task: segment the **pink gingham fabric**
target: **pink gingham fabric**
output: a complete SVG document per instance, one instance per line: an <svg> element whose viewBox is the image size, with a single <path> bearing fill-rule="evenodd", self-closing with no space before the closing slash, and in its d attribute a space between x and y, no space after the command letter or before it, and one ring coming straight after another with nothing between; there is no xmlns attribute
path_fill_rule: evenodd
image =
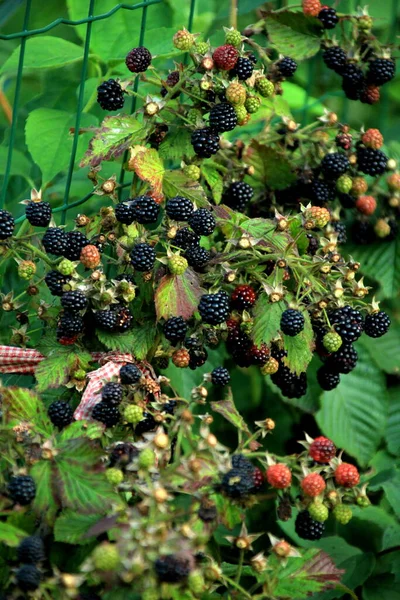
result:
<svg viewBox="0 0 400 600"><path fill-rule="evenodd" d="M6 374L11 373L34 374L37 366L45 358L39 351L32 349L26 349L15 347L0 345L0 373Z"/></svg>

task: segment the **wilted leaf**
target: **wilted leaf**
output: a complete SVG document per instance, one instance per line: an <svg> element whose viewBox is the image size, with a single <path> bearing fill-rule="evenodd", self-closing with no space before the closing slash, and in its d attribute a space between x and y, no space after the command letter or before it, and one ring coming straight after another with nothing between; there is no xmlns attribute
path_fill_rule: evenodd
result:
<svg viewBox="0 0 400 600"><path fill-rule="evenodd" d="M151 189L152 195L156 201L161 202L163 198L162 188L162 184L164 172L164 167L163 162L160 158L157 151L153 148L147 148L143 146L134 146L131 149L131 155L129 161L130 168L134 170L140 179L149 183Z"/></svg>
<svg viewBox="0 0 400 600"><path fill-rule="evenodd" d="M245 152L243 160L249 165L253 166L255 171L251 178L254 185L261 187L267 187L280 190L287 187L297 178L292 171L291 164L285 155L255 140L254 139Z"/></svg>
<svg viewBox="0 0 400 600"><path fill-rule="evenodd" d="M183 275L176 276L170 275L165 275L160 281L155 293L155 306L158 319L164 318L167 319L172 316L181 316L186 320L190 318L197 309L199 301L202 291L198 277L194 271L187 269Z"/></svg>
<svg viewBox="0 0 400 600"><path fill-rule="evenodd" d="M243 418L239 413L235 405L233 400L232 391L227 392L227 398L221 401L211 402L211 406L212 410L220 414L228 421L235 426L239 430L249 434L250 433L246 424Z"/></svg>

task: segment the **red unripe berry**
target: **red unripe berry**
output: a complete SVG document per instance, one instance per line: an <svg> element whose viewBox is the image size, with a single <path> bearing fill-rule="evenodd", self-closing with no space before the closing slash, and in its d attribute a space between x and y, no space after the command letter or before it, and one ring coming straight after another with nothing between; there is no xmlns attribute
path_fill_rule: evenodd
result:
<svg viewBox="0 0 400 600"><path fill-rule="evenodd" d="M302 5L304 15L316 17L322 9L322 6L319 0L303 0Z"/></svg>
<svg viewBox="0 0 400 600"><path fill-rule="evenodd" d="M315 461L319 463L326 464L330 462L335 456L336 452L336 448L334 444L330 439L323 436L319 436L312 442L309 448L309 454L311 458Z"/></svg>
<svg viewBox="0 0 400 600"><path fill-rule="evenodd" d="M244 310L252 307L256 300L256 294L252 287L248 285L238 285L234 290L231 297L232 305L235 308L239 310Z"/></svg>
<svg viewBox="0 0 400 600"><path fill-rule="evenodd" d="M338 485L348 488L354 487L359 483L360 477L359 473L357 469L354 465L347 463L341 463L337 468L335 472L335 480Z"/></svg>
<svg viewBox="0 0 400 600"><path fill-rule="evenodd" d="M326 488L326 484L324 480L320 474L316 473L309 473L301 482L301 487L303 491L306 495L311 497L315 497L321 494Z"/></svg>
<svg viewBox="0 0 400 600"><path fill-rule="evenodd" d="M286 465L282 464L276 464L271 466L266 470L266 475L268 483L273 487L277 489L283 489L289 487L291 483L292 477L290 469Z"/></svg>
<svg viewBox="0 0 400 600"><path fill-rule="evenodd" d="M263 473L260 468L256 467L255 468L253 472L253 481L254 489L255 491L259 491L263 485L264 481L264 477Z"/></svg>
<svg viewBox="0 0 400 600"><path fill-rule="evenodd" d="M231 70L235 65L237 61L239 54L237 49L233 45L227 44L216 48L213 54L214 63L216 67L221 70Z"/></svg>
<svg viewBox="0 0 400 600"><path fill-rule="evenodd" d="M383 136L379 130L377 129L370 128L362 135L361 139L365 146L375 149L381 148L383 144Z"/></svg>
<svg viewBox="0 0 400 600"><path fill-rule="evenodd" d="M373 214L375 212L377 205L375 198L371 196L363 195L358 198L355 205L357 209L360 213L368 216Z"/></svg>

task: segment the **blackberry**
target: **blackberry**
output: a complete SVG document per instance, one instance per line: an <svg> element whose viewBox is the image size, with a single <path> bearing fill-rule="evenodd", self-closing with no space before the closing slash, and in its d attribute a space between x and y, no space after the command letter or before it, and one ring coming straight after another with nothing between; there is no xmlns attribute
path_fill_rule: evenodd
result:
<svg viewBox="0 0 400 600"><path fill-rule="evenodd" d="M13 235L14 227L14 222L15 224L14 218L11 213L5 210L0 210L0 240L5 240Z"/></svg>
<svg viewBox="0 0 400 600"><path fill-rule="evenodd" d="M95 313L95 323L98 328L104 331L112 332L117 330L117 313L113 310L100 310Z"/></svg>
<svg viewBox="0 0 400 600"><path fill-rule="evenodd" d="M139 455L139 451L132 443L128 442L120 442L115 445L110 454L110 459L109 466L112 467L116 466L123 467L129 464L133 459Z"/></svg>
<svg viewBox="0 0 400 600"><path fill-rule="evenodd" d="M206 350L201 346L189 349L189 369L193 370L204 365L208 358L208 354Z"/></svg>
<svg viewBox="0 0 400 600"><path fill-rule="evenodd" d="M374 229L372 225L369 221L358 221L358 220L353 223L351 233L352 241L357 244L362 245L367 245L372 243L376 240L376 235Z"/></svg>
<svg viewBox="0 0 400 600"><path fill-rule="evenodd" d="M189 265L196 269L201 269L206 266L210 259L212 255L207 250L200 246L193 245L187 249L184 255Z"/></svg>
<svg viewBox="0 0 400 600"><path fill-rule="evenodd" d="M154 199L148 196L139 196L133 200L131 206L134 220L141 224L155 223L157 221L160 209L159 205L155 201Z"/></svg>
<svg viewBox="0 0 400 600"><path fill-rule="evenodd" d="M321 169L324 175L329 179L337 179L349 169L350 164L348 159L346 155L339 152L335 152L325 155L321 163Z"/></svg>
<svg viewBox="0 0 400 600"><path fill-rule="evenodd" d="M389 316L383 311L379 311L367 315L365 319L365 323L364 328L366 335L373 338L377 338L382 336L387 333L391 323Z"/></svg>
<svg viewBox="0 0 400 600"><path fill-rule="evenodd" d="M200 236L186 227L178 230L174 239L173 240L173 244L179 248L183 250L187 250L193 246L198 246L200 240Z"/></svg>
<svg viewBox="0 0 400 600"><path fill-rule="evenodd" d="M20 566L15 575L18 587L25 592L35 591L40 586L41 578L41 572L35 565L31 564L25 564Z"/></svg>
<svg viewBox="0 0 400 600"><path fill-rule="evenodd" d="M164 139L169 129L167 125L165 124L159 123L155 125L155 129L154 130L149 137L148 140L152 148L158 149L160 145Z"/></svg>
<svg viewBox="0 0 400 600"><path fill-rule="evenodd" d="M30 201L26 206L25 211L26 217L31 225L38 226L47 227L51 219L52 213L51 207L49 203L42 201L38 202Z"/></svg>
<svg viewBox="0 0 400 600"><path fill-rule="evenodd" d="M234 309L241 310L246 310L251 308L255 304L256 298L256 294L254 290L251 286L247 285L239 285L233 290L231 297L231 304Z"/></svg>
<svg viewBox="0 0 400 600"><path fill-rule="evenodd" d="M343 78L342 83L342 88L345 94L346 98L353 100L359 100L361 96L362 90L363 80L361 80L359 84L354 84L348 79Z"/></svg>
<svg viewBox="0 0 400 600"><path fill-rule="evenodd" d="M124 93L120 84L114 79L110 78L102 83L97 89L97 101L100 106L103 110L112 111L118 110L123 107L124 103Z"/></svg>
<svg viewBox="0 0 400 600"><path fill-rule="evenodd" d="M223 291L212 294L205 294L201 296L198 309L204 323L215 325L222 323L229 317L229 299L227 294Z"/></svg>
<svg viewBox="0 0 400 600"><path fill-rule="evenodd" d="M19 476L12 477L8 485L8 492L11 498L14 502L19 504L23 506L27 505L35 498L36 492L36 486L34 481L32 477L28 475L17 475Z"/></svg>
<svg viewBox="0 0 400 600"><path fill-rule="evenodd" d="M134 221L134 216L131 203L121 202L115 206L115 216L118 222L129 225Z"/></svg>
<svg viewBox="0 0 400 600"><path fill-rule="evenodd" d="M57 339L74 336L82 333L84 326L83 318L79 315L68 312L65 312L61 317L58 323L57 330Z"/></svg>
<svg viewBox="0 0 400 600"><path fill-rule="evenodd" d="M344 306L344 307L330 311L328 315L330 322L334 327L335 330L340 336L345 343L350 343L356 341L361 335L363 331L363 319L361 313L349 306Z"/></svg>
<svg viewBox="0 0 400 600"><path fill-rule="evenodd" d="M336 26L339 21L335 8L325 7L318 13L318 18L321 22L325 30L326 29L332 29Z"/></svg>
<svg viewBox="0 0 400 600"><path fill-rule="evenodd" d="M340 374L332 372L324 365L319 368L317 372L317 379L318 383L323 390L328 391L332 390L338 386L340 382Z"/></svg>
<svg viewBox="0 0 400 600"><path fill-rule="evenodd" d="M270 355L268 347L264 343L259 347L254 344L250 350L249 355L251 359L251 363L255 365L262 366L268 361Z"/></svg>
<svg viewBox="0 0 400 600"><path fill-rule="evenodd" d="M292 373L288 367L281 365L277 373L271 375L271 379L279 388L283 396L290 398L299 398L305 395L307 391L307 380L306 373L302 373L299 375Z"/></svg>
<svg viewBox="0 0 400 600"><path fill-rule="evenodd" d="M392 80L395 74L395 62L391 59L378 58L369 62L367 77L368 82L375 85L380 86Z"/></svg>
<svg viewBox="0 0 400 600"><path fill-rule="evenodd" d="M358 355L352 344L348 344L344 343L337 352L331 354L327 359L325 364L328 370L335 373L339 373L346 374L352 371L355 367L358 360Z"/></svg>
<svg viewBox="0 0 400 600"><path fill-rule="evenodd" d="M133 248L130 254L130 259L133 266L136 270L142 272L151 271L154 266L156 258L156 254L153 248L149 244L145 243L137 243Z"/></svg>
<svg viewBox="0 0 400 600"><path fill-rule="evenodd" d="M155 429L157 425L157 423L151 413L144 412L143 415L143 419L136 425L135 430L135 435L139 436L151 431Z"/></svg>
<svg viewBox="0 0 400 600"><path fill-rule="evenodd" d="M63 256L67 248L68 241L67 236L63 229L55 227L56 228L48 228L45 233L42 239L42 244L47 254L52 254L56 256Z"/></svg>
<svg viewBox="0 0 400 600"><path fill-rule="evenodd" d="M213 369L211 373L211 382L215 385L220 386L224 386L228 384L230 380L230 375L228 370L224 367L220 366Z"/></svg>
<svg viewBox="0 0 400 600"><path fill-rule="evenodd" d="M223 194L221 202L232 208L241 212L243 211L252 198L254 191L252 187L248 184L244 182L232 182L228 188Z"/></svg>
<svg viewBox="0 0 400 600"><path fill-rule="evenodd" d="M21 541L17 549L17 558L19 562L27 564L36 564L42 562L45 558L45 551L43 542L41 538L37 535L33 535L25 538Z"/></svg>
<svg viewBox="0 0 400 600"><path fill-rule="evenodd" d="M218 514L217 508L215 504L208 500L203 499L202 503L198 511L198 516L203 522L208 523L213 521L217 518Z"/></svg>
<svg viewBox="0 0 400 600"><path fill-rule="evenodd" d="M88 304L88 301L86 297L82 292L78 290L70 291L63 294L61 298L61 304L64 308L69 310L72 312L77 312L86 309Z"/></svg>
<svg viewBox="0 0 400 600"><path fill-rule="evenodd" d="M339 201L342 207L346 209L351 209L355 208L355 205L357 198L353 196L350 194L343 193L339 193L338 196Z"/></svg>
<svg viewBox="0 0 400 600"><path fill-rule="evenodd" d="M230 76L236 77L240 80L247 80L253 73L253 67L254 69L253 63L249 58L239 57L233 69L229 71Z"/></svg>
<svg viewBox="0 0 400 600"><path fill-rule="evenodd" d="M185 321L181 316L169 318L164 324L163 328L163 332L166 339L175 345L179 342L184 340L188 329L187 323Z"/></svg>
<svg viewBox="0 0 400 600"><path fill-rule="evenodd" d="M61 429L74 421L73 415L74 411L68 403L60 400L56 400L49 405L48 411L48 415L53 425Z"/></svg>
<svg viewBox="0 0 400 600"><path fill-rule="evenodd" d="M226 342L226 347L229 353L235 357L241 355L247 354L252 345L252 341L248 334L242 331L238 328L230 330Z"/></svg>
<svg viewBox="0 0 400 600"><path fill-rule="evenodd" d="M347 62L347 56L345 51L339 46L334 46L325 50L322 56L325 63L328 68L334 70L336 73L341 74Z"/></svg>
<svg viewBox="0 0 400 600"><path fill-rule="evenodd" d="M354 88L361 87L364 82L364 76L363 72L360 67L353 63L349 62L342 68L341 74L343 79L343 86L353 86Z"/></svg>
<svg viewBox="0 0 400 600"><path fill-rule="evenodd" d="M120 420L120 415L119 411L118 406L109 403L102 400L97 404L94 407L92 411L92 418L101 422L108 428L113 426L117 424Z"/></svg>
<svg viewBox="0 0 400 600"><path fill-rule="evenodd" d="M230 104L225 102L216 105L211 109L210 114L209 121L211 129L212 129L218 132L224 132L233 130L237 124L237 118L236 113L234 107Z"/></svg>
<svg viewBox="0 0 400 600"><path fill-rule="evenodd" d="M67 241L67 246L64 252L64 257L72 261L79 261L82 249L86 246L89 245L89 241L83 233L79 231L76 230L66 233Z"/></svg>
<svg viewBox="0 0 400 600"><path fill-rule="evenodd" d="M212 234L216 226L215 219L211 211L205 208L199 208L192 213L188 220L188 223L195 233L201 236L208 236Z"/></svg>
<svg viewBox="0 0 400 600"><path fill-rule="evenodd" d="M254 53L250 53L249 55L248 53L248 59L255 65L257 62L257 57Z"/></svg>
<svg viewBox="0 0 400 600"><path fill-rule="evenodd" d="M165 84L168 87L163 87L160 92L161 96L164 97L167 95L169 90L166 88L172 88L179 83L180 77L179 71L172 71L172 72L168 74ZM172 100L173 99L177 98L180 94L182 92L178 91L171 96Z"/></svg>
<svg viewBox="0 0 400 600"><path fill-rule="evenodd" d="M177 402L174 400L170 400L164 404L163 405L163 412L167 413L169 415L173 416L177 405Z"/></svg>
<svg viewBox="0 0 400 600"><path fill-rule="evenodd" d="M101 400L110 404L118 405L122 400L123 393L123 389L121 384L116 382L108 382L102 387L101 392Z"/></svg>
<svg viewBox="0 0 400 600"><path fill-rule="evenodd" d="M282 313L280 323L280 327L283 333L292 337L297 335L302 331L304 327L305 321L303 314L299 311L294 309L287 309Z"/></svg>
<svg viewBox="0 0 400 600"><path fill-rule="evenodd" d="M319 240L311 234L307 234L308 242L307 254L311 255L311 256L315 255L319 247Z"/></svg>
<svg viewBox="0 0 400 600"><path fill-rule="evenodd" d="M157 576L160 582L169 583L178 583L184 580L189 574L191 570L191 567L189 559L183 556L172 554L159 557L154 564L154 568Z"/></svg>
<svg viewBox="0 0 400 600"><path fill-rule="evenodd" d="M170 218L179 221L187 221L193 212L193 203L187 198L181 196L177 196L168 200L165 207L166 213Z"/></svg>
<svg viewBox="0 0 400 600"><path fill-rule="evenodd" d="M225 495L231 498L240 499L245 497L250 494L253 488L253 480L251 470L243 469L241 464L239 467L234 467L223 476L221 484L221 489Z"/></svg>
<svg viewBox="0 0 400 600"><path fill-rule="evenodd" d="M47 273L45 277L45 282L50 291L53 296L61 296L65 293L63 288L70 280L72 276L65 276L57 271L52 270Z"/></svg>
<svg viewBox="0 0 400 600"><path fill-rule="evenodd" d="M360 171L368 175L375 176L383 174L386 170L387 166L387 157L382 151L371 148L360 147L357 151L357 164L359 171Z"/></svg>
<svg viewBox="0 0 400 600"><path fill-rule="evenodd" d="M314 205L322 206L335 198L335 193L333 187L330 182L326 182L320 179L314 179L309 185L306 193L312 201Z"/></svg>
<svg viewBox="0 0 400 600"><path fill-rule="evenodd" d="M199 156L203 158L210 158L212 155L217 153L219 149L219 145L220 137L216 131L208 127L196 130L192 133L191 140L192 145L195 153Z"/></svg>
<svg viewBox="0 0 400 600"><path fill-rule="evenodd" d="M342 222L338 221L334 221L332 225L335 232L336 232L337 236L337 240L339 244L345 244L347 241L347 234L346 225Z"/></svg>
<svg viewBox="0 0 400 600"><path fill-rule="evenodd" d="M119 282L123 281L127 281L128 283L135 284L135 279L133 275L127 273L123 273L114 277L114 280Z"/></svg>
<svg viewBox="0 0 400 600"><path fill-rule="evenodd" d="M126 57L125 61L127 67L131 72L136 73L140 73L146 71L151 64L152 56L150 52L147 48L143 47L138 47L131 50Z"/></svg>
<svg viewBox="0 0 400 600"><path fill-rule="evenodd" d="M312 541L318 540L322 537L325 530L325 524L314 520L312 518L307 510L305 510L298 513L295 522L295 532L300 538Z"/></svg>
<svg viewBox="0 0 400 600"><path fill-rule="evenodd" d="M120 368L119 374L120 380L122 384L135 384L139 382L142 376L141 370L135 365L131 363L129 363Z"/></svg>
<svg viewBox="0 0 400 600"><path fill-rule="evenodd" d="M276 63L276 66L280 75L283 77L289 77L293 76L296 71L298 66L296 61L289 57L284 57Z"/></svg>
<svg viewBox="0 0 400 600"><path fill-rule="evenodd" d="M116 312L116 326L118 332L123 332L128 330L132 326L133 317L128 307L121 305L116 306L115 308Z"/></svg>

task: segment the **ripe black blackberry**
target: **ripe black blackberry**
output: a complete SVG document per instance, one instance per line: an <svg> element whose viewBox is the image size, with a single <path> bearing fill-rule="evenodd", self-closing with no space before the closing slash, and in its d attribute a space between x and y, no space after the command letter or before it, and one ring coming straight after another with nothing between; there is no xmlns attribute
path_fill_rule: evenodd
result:
<svg viewBox="0 0 400 600"><path fill-rule="evenodd" d="M189 369L193 370L204 365L208 358L208 354L204 347L200 345L200 346L189 349Z"/></svg>
<svg viewBox="0 0 400 600"><path fill-rule="evenodd" d="M117 220L121 223L129 225L134 221L134 217L131 203L123 202L119 202L115 207L115 216Z"/></svg>
<svg viewBox="0 0 400 600"><path fill-rule="evenodd" d="M167 201L165 209L168 217L177 221L187 221L193 212L194 209L193 204L189 199L182 196L175 196Z"/></svg>
<svg viewBox="0 0 400 600"><path fill-rule="evenodd" d="M376 338L380 337L387 333L391 323L390 319L386 312L382 311L378 311L367 315L365 319L364 330L369 337Z"/></svg>
<svg viewBox="0 0 400 600"><path fill-rule="evenodd" d="M253 479L251 470L243 469L241 464L239 467L234 467L227 472L223 477L221 483L221 489L224 494L230 498L239 499L245 498L246 496L250 494L253 488Z"/></svg>
<svg viewBox="0 0 400 600"><path fill-rule="evenodd" d="M203 158L210 158L212 155L217 153L219 149L219 145L220 137L216 131L208 127L196 130L192 133L191 140L192 145L195 153L199 156Z"/></svg>
<svg viewBox="0 0 400 600"><path fill-rule="evenodd" d="M47 227L51 219L52 212L50 204L48 202L42 201L38 202L30 201L26 206L25 211L26 217L31 225L38 226Z"/></svg>
<svg viewBox="0 0 400 600"><path fill-rule="evenodd" d="M44 235L42 239L42 244L46 252L46 253L55 255L56 256L63 256L67 248L68 241L67 236L64 230L60 228L54 227L52 228L48 228Z"/></svg>
<svg viewBox="0 0 400 600"><path fill-rule="evenodd" d="M325 7L318 13L318 18L321 22L324 28L328 30L332 29L336 26L339 21L335 8Z"/></svg>
<svg viewBox="0 0 400 600"><path fill-rule="evenodd" d="M339 244L345 244L347 241L347 231L345 223L344 223L340 221L334 221L332 224L334 230L337 234L338 235L337 240Z"/></svg>
<svg viewBox="0 0 400 600"><path fill-rule="evenodd" d="M338 152L334 152L325 155L321 163L321 170L324 176L330 179L337 179L349 169L350 165L349 161L346 155L342 153Z"/></svg>
<svg viewBox="0 0 400 600"><path fill-rule="evenodd" d="M311 234L307 234L308 242L307 254L311 255L311 256L315 255L319 247L319 240Z"/></svg>
<svg viewBox="0 0 400 600"><path fill-rule="evenodd" d="M171 243L181 249L186 250L194 246L198 246L200 240L200 236L193 231L186 227L178 229L175 237Z"/></svg>
<svg viewBox="0 0 400 600"><path fill-rule="evenodd" d="M71 312L78 312L87 308L88 301L85 295L81 291L77 290L72 290L74 291L69 291L64 293L61 298L61 304L63 308L67 309Z"/></svg>
<svg viewBox="0 0 400 600"><path fill-rule="evenodd" d="M64 257L72 261L78 261L80 258L81 252L84 247L90 243L86 236L80 231L76 230L66 233L67 241L67 246L64 252Z"/></svg>
<svg viewBox="0 0 400 600"><path fill-rule="evenodd" d="M74 412L72 408L68 403L61 400L56 400L49 405L48 411L48 415L53 425L61 429L66 426L73 422L74 419L73 414Z"/></svg>
<svg viewBox="0 0 400 600"><path fill-rule="evenodd" d="M330 311L328 315L330 322L334 327L335 330L340 336L345 343L351 343L356 341L362 334L364 325L362 316L360 312L347 305L346 306Z"/></svg>
<svg viewBox="0 0 400 600"><path fill-rule="evenodd" d="M298 66L296 61L289 57L284 57L276 63L276 66L280 75L283 77L289 77L293 76L296 71Z"/></svg>
<svg viewBox="0 0 400 600"><path fill-rule="evenodd" d="M96 327L104 331L113 332L117 330L117 315L115 311L110 309L111 310L100 310L96 312L94 316Z"/></svg>
<svg viewBox="0 0 400 600"><path fill-rule="evenodd" d="M253 73L253 68L254 68L252 60L248 58L243 57L239 57L236 63L234 68L229 71L229 76L236 77L240 80L247 80Z"/></svg>
<svg viewBox="0 0 400 600"><path fill-rule="evenodd" d="M253 345L249 351L249 355L251 360L251 364L262 366L267 362L270 356L270 353L268 348L265 344L261 344L261 346Z"/></svg>
<svg viewBox="0 0 400 600"><path fill-rule="evenodd" d="M165 82L166 87L162 87L160 91L160 94L163 98L167 95L169 90L166 88L171 88L175 87L178 83L180 79L180 76L179 71L171 71L173 72L169 73ZM170 97L173 99L177 98L180 94L181 92L180 90L176 92Z"/></svg>
<svg viewBox="0 0 400 600"><path fill-rule="evenodd" d="M318 540L322 537L325 530L325 524L314 520L312 518L307 510L305 510L298 513L295 522L295 532L300 538L313 541Z"/></svg>
<svg viewBox="0 0 400 600"><path fill-rule="evenodd" d="M124 93L121 86L118 81L111 78L108 80L103 82L97 89L97 101L101 108L108 111L114 111L119 109L123 107L124 103Z"/></svg>
<svg viewBox="0 0 400 600"><path fill-rule="evenodd" d="M92 411L92 418L101 422L107 427L111 427L117 424L120 420L120 415L119 411L118 406L114 405L102 400L97 404L94 407Z"/></svg>
<svg viewBox="0 0 400 600"><path fill-rule="evenodd" d="M271 376L272 381L278 386L283 396L290 398L299 398L305 395L307 391L307 379L305 371L299 375L292 373L288 367L281 365L277 373Z"/></svg>
<svg viewBox="0 0 400 600"><path fill-rule="evenodd" d="M123 393L123 389L121 384L116 382L108 382L102 387L101 392L101 400L110 404L118 405L122 400Z"/></svg>
<svg viewBox="0 0 400 600"><path fill-rule="evenodd" d="M143 415L143 419L136 425L135 430L135 435L137 436L142 435L145 433L152 431L156 428L157 424L152 414L144 411Z"/></svg>
<svg viewBox="0 0 400 600"><path fill-rule="evenodd" d="M220 366L213 369L211 373L211 382L215 385L220 386L224 386L228 384L230 380L230 374L228 370L224 367Z"/></svg>
<svg viewBox="0 0 400 600"><path fill-rule="evenodd" d="M173 554L169 554L160 557L155 561L154 566L155 572L160 582L169 583L178 583L184 580L189 575L191 568L190 560L186 557Z"/></svg>
<svg viewBox="0 0 400 600"><path fill-rule="evenodd" d="M352 344L343 343L337 352L331 354L328 358L325 363L326 366L329 371L339 373L346 374L352 371L355 367L358 360L358 355Z"/></svg>
<svg viewBox="0 0 400 600"><path fill-rule="evenodd" d="M13 235L15 220L11 213L5 210L0 210L0 240L5 240Z"/></svg>
<svg viewBox="0 0 400 600"><path fill-rule="evenodd" d="M234 357L243 354L247 354L252 345L252 341L248 334L242 331L238 328L234 328L229 331L228 336L226 342L226 347L229 353L233 355Z"/></svg>
<svg viewBox="0 0 400 600"><path fill-rule="evenodd" d="M110 453L109 458L109 466L112 467L117 465L122 468L129 464L134 458L138 456L139 450L132 443L128 442L121 442L116 444Z"/></svg>
<svg viewBox="0 0 400 600"><path fill-rule="evenodd" d="M303 315L300 311L293 309L288 308L282 313L280 323L280 327L282 331L285 335L294 336L298 334L304 329L305 320Z"/></svg>
<svg viewBox="0 0 400 600"><path fill-rule="evenodd" d="M169 318L163 325L163 332L166 339L171 342L172 345L175 345L179 342L184 340L188 330L188 326L184 319L181 316Z"/></svg>
<svg viewBox="0 0 400 600"><path fill-rule="evenodd" d="M25 592L35 591L40 586L41 578L41 572L35 565L31 564L25 564L20 566L15 575L18 587Z"/></svg>
<svg viewBox="0 0 400 600"><path fill-rule="evenodd" d="M169 415L173 416L177 405L177 402L174 400L169 400L168 402L164 403L162 408L163 412L164 412Z"/></svg>
<svg viewBox="0 0 400 600"><path fill-rule="evenodd" d="M313 203L313 205L320 206L326 205L329 201L333 200L335 196L335 192L331 183L332 182L327 182L320 179L314 179L310 184L307 189L306 194L310 199Z"/></svg>
<svg viewBox="0 0 400 600"><path fill-rule="evenodd" d="M340 374L332 372L324 365L318 369L317 374L317 379L318 383L323 390L328 391L332 390L338 386L340 382Z"/></svg>
<svg viewBox="0 0 400 600"><path fill-rule="evenodd" d="M357 164L358 170L368 175L375 176L383 174L386 170L387 166L387 157L382 151L371 148L359 147L357 150Z"/></svg>
<svg viewBox="0 0 400 600"><path fill-rule="evenodd" d="M224 193L222 197L222 203L223 203L232 208L241 212L245 209L246 206L250 201L254 193L253 188L247 183L238 181L231 183L228 189Z"/></svg>
<svg viewBox="0 0 400 600"><path fill-rule="evenodd" d="M200 246L194 245L189 247L186 251L184 255L189 265L196 269L201 269L205 267L209 261L211 257L210 252Z"/></svg>
<svg viewBox="0 0 400 600"><path fill-rule="evenodd" d="M63 275L57 271L52 270L47 273L45 277L45 282L53 296L62 296L64 293L64 287L70 280L72 276L67 276Z"/></svg>
<svg viewBox="0 0 400 600"><path fill-rule="evenodd" d="M137 271L142 272L151 271L154 266L156 258L156 254L153 248L149 244L145 243L137 243L133 248L130 254L130 259L133 266Z"/></svg>
<svg viewBox="0 0 400 600"><path fill-rule="evenodd" d="M355 220L352 226L351 233L351 238L354 243L361 245L367 245L374 242L376 239L376 235L374 229L372 225L369 221L365 221Z"/></svg>
<svg viewBox="0 0 400 600"><path fill-rule="evenodd" d="M151 64L152 56L150 52L147 48L143 47L138 47L131 50L126 57L125 61L128 68L130 72L136 73L140 73L146 71Z"/></svg>
<svg viewBox="0 0 400 600"><path fill-rule="evenodd" d="M132 284L135 284L135 279L133 275L128 273L123 273L114 277L114 280L119 282L124 281L126 281Z"/></svg>
<svg viewBox="0 0 400 600"><path fill-rule="evenodd" d="M205 294L201 296L198 308L200 314L204 323L215 325L222 323L229 317L229 298L225 291L221 291L213 294Z"/></svg>
<svg viewBox="0 0 400 600"><path fill-rule="evenodd" d="M333 46L326 49L323 54L322 57L325 63L328 68L334 70L336 73L341 74L347 62L347 56L345 51L339 46Z"/></svg>
<svg viewBox="0 0 400 600"><path fill-rule="evenodd" d="M66 312L61 315L57 328L57 339L64 338L68 338L79 334L83 332L84 324L82 317L79 315L68 312Z"/></svg>
<svg viewBox="0 0 400 600"><path fill-rule="evenodd" d="M167 125L162 123L158 123L160 124L156 124L154 130L149 137L148 140L152 148L158 149L160 145L164 139L169 129Z"/></svg>
<svg viewBox="0 0 400 600"><path fill-rule="evenodd" d="M199 208L192 213L188 220L188 223L195 233L201 236L208 236L212 234L215 229L216 225L215 219L211 211L205 208Z"/></svg>
<svg viewBox="0 0 400 600"><path fill-rule="evenodd" d="M224 132L233 130L237 124L237 118L235 110L231 104L225 102L216 105L211 109L209 119L210 128L218 132Z"/></svg>
<svg viewBox="0 0 400 600"><path fill-rule="evenodd" d="M141 224L147 224L156 222L159 214L160 208L156 201L152 198L148 196L139 196L133 200L131 206L134 220Z"/></svg>
<svg viewBox="0 0 400 600"><path fill-rule="evenodd" d="M342 88L345 94L346 98L350 99L351 100L360 100L361 94L363 89L362 84L363 86L363 81L360 82L360 84L356 84L352 83L347 79L343 78L342 83Z"/></svg>
<svg viewBox="0 0 400 600"><path fill-rule="evenodd" d="M365 80L364 75L362 69L355 64L351 62L347 62L344 66L341 72L343 79L343 86L353 86L354 88L359 87L363 85Z"/></svg>
<svg viewBox="0 0 400 600"><path fill-rule="evenodd" d="M198 511L198 516L203 522L208 523L212 522L216 519L218 515L218 511L216 505L208 499L203 499L202 503Z"/></svg>
<svg viewBox="0 0 400 600"><path fill-rule="evenodd" d="M355 208L355 203L357 199L356 197L349 194L343 193L339 193L338 196L339 201L342 207L346 209L351 209Z"/></svg>
<svg viewBox="0 0 400 600"><path fill-rule="evenodd" d="M11 498L14 502L19 504L23 506L27 505L35 498L36 492L36 486L34 481L32 477L28 475L17 475L19 476L12 477L8 485L8 492Z"/></svg>
<svg viewBox="0 0 400 600"><path fill-rule="evenodd" d="M129 363L120 368L119 374L120 380L122 384L135 384L139 382L142 376L141 370L135 365L131 363Z"/></svg>
<svg viewBox="0 0 400 600"><path fill-rule="evenodd" d="M31 564L37 564L41 562L45 559L45 551L43 542L41 538L37 535L33 535L25 538L21 541L17 549L17 558L20 563Z"/></svg>
<svg viewBox="0 0 400 600"><path fill-rule="evenodd" d="M368 66L367 79L368 83L375 85L380 86L392 80L395 74L395 63L392 59L378 58L377 59L370 61Z"/></svg>

